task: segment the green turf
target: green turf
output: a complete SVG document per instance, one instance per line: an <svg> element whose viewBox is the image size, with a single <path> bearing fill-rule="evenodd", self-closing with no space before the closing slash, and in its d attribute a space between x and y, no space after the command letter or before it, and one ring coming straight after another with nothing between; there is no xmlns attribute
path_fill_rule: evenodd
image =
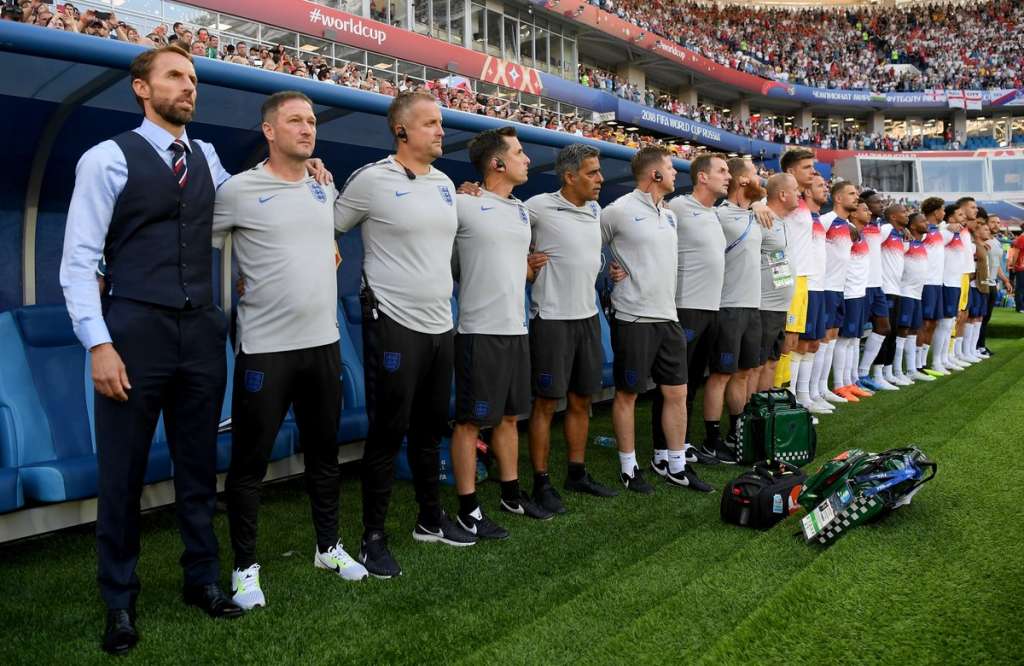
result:
<svg viewBox="0 0 1024 666"><path fill-rule="evenodd" d="M655 497L622 496L609 500L565 496L571 513L544 524L496 513L497 485L489 482L480 490L486 507L513 532L510 541L457 550L412 542L413 499L410 484L398 484L389 524L394 552L406 572L399 580L346 583L312 567L312 529L300 479L266 487L261 518L260 552L269 607L232 622L214 622L179 603L178 539L171 510L145 515L139 610L142 642L128 660L151 663L625 663L1018 663L1024 644L1020 627L1024 530L1020 511L1024 473L1017 457L1024 443L1019 417L1024 399L1024 316L1000 311L994 320L996 357L955 376L841 408L819 426L819 460L853 445L874 451L916 442L939 464L938 476L906 507L880 523L856 529L827 549L803 544L795 517L765 533L724 525L718 520L718 497L658 486ZM0 663L83 662L104 660L98 646L102 612L94 581L93 537L87 527L0 548L0 628ZM342 492L342 534L354 551L358 536L359 496L355 467L348 466ZM598 478L611 483L617 470L615 451L592 447L589 466ZM591 434L611 434L609 410L597 408ZM713 467L703 474L718 488L738 470ZM225 515L217 515L223 560L230 563ZM641 403L639 442L649 441L648 404ZM555 439L554 469L559 480L564 460L560 436ZM453 492L446 490L445 503L454 509ZM520 469L529 470L524 450Z"/></svg>

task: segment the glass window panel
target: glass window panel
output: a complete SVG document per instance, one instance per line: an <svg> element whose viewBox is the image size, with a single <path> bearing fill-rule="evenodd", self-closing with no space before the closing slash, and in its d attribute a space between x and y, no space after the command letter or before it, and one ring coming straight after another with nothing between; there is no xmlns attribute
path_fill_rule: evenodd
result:
<svg viewBox="0 0 1024 666"><path fill-rule="evenodd" d="M928 191L949 192L979 192L983 190L983 180L984 160L951 160L921 159L921 166L924 189Z"/></svg>
<svg viewBox="0 0 1024 666"><path fill-rule="evenodd" d="M504 53L503 58L512 61L517 61L519 58L519 49L518 45L519 37L517 20L512 17L505 16L503 19L504 25Z"/></svg>
<svg viewBox="0 0 1024 666"><path fill-rule="evenodd" d="M433 11L433 28L432 33L436 38L448 41L448 0L431 0ZM458 3L462 0L456 0Z"/></svg>
<svg viewBox="0 0 1024 666"><path fill-rule="evenodd" d="M577 75L578 67L578 56L575 39L568 38L563 36L563 47L562 51L563 63L562 76L573 81Z"/></svg>
<svg viewBox="0 0 1024 666"><path fill-rule="evenodd" d="M993 190L999 192L1024 191L1024 159L991 159L993 183Z"/></svg>
<svg viewBox="0 0 1024 666"><path fill-rule="evenodd" d="M299 35L299 47L300 51L310 54L324 55L329 56L331 53L331 44L327 41L303 35Z"/></svg>
<svg viewBox="0 0 1024 666"><path fill-rule="evenodd" d="M419 64L398 60L398 70L399 74L409 76L418 80L424 80L424 66Z"/></svg>
<svg viewBox="0 0 1024 666"><path fill-rule="evenodd" d="M162 16L162 4L161 0L123 0L116 6L116 12L119 14L121 10L130 11L158 18Z"/></svg>
<svg viewBox="0 0 1024 666"><path fill-rule="evenodd" d="M860 159L861 183L864 187L891 192L907 192L914 191L914 161ZM942 189L929 187L929 189Z"/></svg>
<svg viewBox="0 0 1024 666"><path fill-rule="evenodd" d="M389 14L390 6L388 0L373 0L370 4L369 10L371 19L379 21L383 23L388 23L390 19Z"/></svg>
<svg viewBox="0 0 1024 666"><path fill-rule="evenodd" d="M473 49L481 52L485 52L485 13L483 7L474 3L471 7L470 29L472 33L472 40L471 45Z"/></svg>
<svg viewBox="0 0 1024 666"><path fill-rule="evenodd" d="M216 13L199 8L168 2L164 2L164 18L168 23L173 25L174 22L180 22L199 27L213 27L216 23Z"/></svg>
<svg viewBox="0 0 1024 666"><path fill-rule="evenodd" d="M430 0L416 0L414 4L414 17L415 23L414 28L416 32L424 33L428 33L430 29L430 19L431 13Z"/></svg>
<svg viewBox="0 0 1024 666"><path fill-rule="evenodd" d="M341 44L334 44L334 54L336 59L363 65L365 65L366 59L366 51Z"/></svg>
<svg viewBox="0 0 1024 666"><path fill-rule="evenodd" d="M537 29L537 37L534 41L534 57L537 64L535 67L542 69L547 69L548 57L548 31L541 29Z"/></svg>
<svg viewBox="0 0 1024 666"><path fill-rule="evenodd" d="M295 49L297 45L298 36L296 33L269 26L262 26L261 37L261 41L266 44L275 45L281 45Z"/></svg>
<svg viewBox="0 0 1024 666"><path fill-rule="evenodd" d="M551 67L550 72L561 72L562 68L562 36L551 33L551 41L548 47L548 62Z"/></svg>
<svg viewBox="0 0 1024 666"><path fill-rule="evenodd" d="M534 56L534 42L536 35L536 30L532 24L525 22L520 22L520 34L519 38L520 50L520 61L524 66L535 67L537 66Z"/></svg>
<svg viewBox="0 0 1024 666"><path fill-rule="evenodd" d="M451 41L458 44L462 44L464 39L466 18L465 15L465 5L463 0L450 0L450 4L449 8L451 19L450 24L451 36L450 34Z"/></svg>
<svg viewBox="0 0 1024 666"><path fill-rule="evenodd" d="M1024 144L1024 117L1015 117L1013 120L1013 142L1016 143Z"/></svg>
<svg viewBox="0 0 1024 666"><path fill-rule="evenodd" d="M486 10L487 20L486 30L487 52L496 56L501 56L501 42L502 16L497 12L488 9Z"/></svg>
<svg viewBox="0 0 1024 666"><path fill-rule="evenodd" d="M220 30L241 36L250 42L255 43L259 38L260 26L256 23L242 20L232 16L220 15L218 26Z"/></svg>

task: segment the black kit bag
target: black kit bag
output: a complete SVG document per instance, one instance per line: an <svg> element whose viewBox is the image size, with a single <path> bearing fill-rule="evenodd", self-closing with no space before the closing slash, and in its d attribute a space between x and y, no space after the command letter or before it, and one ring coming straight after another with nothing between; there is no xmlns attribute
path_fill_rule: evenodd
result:
<svg viewBox="0 0 1024 666"><path fill-rule="evenodd" d="M807 476L795 466L778 460L774 464L760 463L725 485L721 502L721 517L724 522L759 529L769 528L800 509L798 499Z"/></svg>

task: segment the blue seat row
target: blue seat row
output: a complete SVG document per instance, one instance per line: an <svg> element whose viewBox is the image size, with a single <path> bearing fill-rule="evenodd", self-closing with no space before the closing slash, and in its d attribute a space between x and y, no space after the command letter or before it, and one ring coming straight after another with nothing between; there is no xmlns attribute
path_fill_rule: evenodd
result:
<svg viewBox="0 0 1024 666"><path fill-rule="evenodd" d="M95 497L97 490L96 444L93 421L94 397L89 354L84 351L74 334L66 309L60 305L39 305L0 313L0 352L5 360L0 371L0 513L24 507L25 502L52 503ZM339 343L342 362L342 408L338 431L339 444L366 439L368 426L363 366L362 315L358 297L349 294L338 301ZM162 418L154 434L145 481L152 483L172 478L173 468ZM271 459L282 459L302 449L294 419L290 412L279 432ZM604 361L603 384L610 387L612 357L609 325L602 312L600 316ZM226 471L230 463L231 433L218 435L217 472ZM231 415L234 357L228 349L228 383L222 411L222 421Z"/></svg>

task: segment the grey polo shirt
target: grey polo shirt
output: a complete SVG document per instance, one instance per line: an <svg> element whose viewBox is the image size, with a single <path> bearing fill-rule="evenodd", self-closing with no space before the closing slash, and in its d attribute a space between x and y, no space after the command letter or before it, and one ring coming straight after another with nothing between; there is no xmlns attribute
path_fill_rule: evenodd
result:
<svg viewBox="0 0 1024 666"><path fill-rule="evenodd" d="M761 260L762 228L750 209L740 207L727 200L715 209L726 241L724 280L720 308L759 308L761 301Z"/></svg>
<svg viewBox="0 0 1024 666"><path fill-rule="evenodd" d="M655 206L649 194L634 190L618 199L602 211L601 219L602 238L609 246L615 259L628 275L615 285L611 298L618 319L626 320L678 321L675 304L677 261L676 215L663 207Z"/></svg>
<svg viewBox="0 0 1024 666"><path fill-rule="evenodd" d="M231 234L233 250L245 283L245 292L238 304L238 346L246 354L279 352L327 345L338 341L336 265L334 239L336 220L334 210L336 191L333 184L322 186L310 177L298 182L282 181L261 165L233 177L217 190L213 226L214 245L221 246L226 235Z"/></svg>
<svg viewBox="0 0 1024 666"><path fill-rule="evenodd" d="M353 173L343 187L335 205L340 229L345 231L361 224L364 248L363 271L383 313L404 327L427 334L443 333L453 328L450 297L453 289L451 258L458 225L454 185L447 175L432 167L427 174L410 178L402 166L390 156L384 160L366 165Z"/></svg>
<svg viewBox="0 0 1024 666"><path fill-rule="evenodd" d="M528 208L515 197L503 198L484 189L481 196L457 194L458 228L452 262L453 272L459 281L458 302L458 332L462 334L524 335L528 333L525 298L527 259L530 250L531 234Z"/></svg>
<svg viewBox="0 0 1024 666"><path fill-rule="evenodd" d="M675 304L677 308L714 311L719 310L723 287L725 270L725 251L726 241L715 207L705 207L690 195L675 197L668 206L678 219L677 240L678 262Z"/></svg>
<svg viewBox="0 0 1024 666"><path fill-rule="evenodd" d="M526 202L531 217L533 251L546 254L549 259L537 274L531 289L531 318L538 315L547 320L571 320L588 318L597 315L595 284L602 265L601 244L601 208L595 200L578 207L571 203L560 192L537 194Z"/></svg>
<svg viewBox="0 0 1024 666"><path fill-rule="evenodd" d="M762 229L760 269L761 273L761 300L760 309L765 311L788 312L794 291L796 271L789 259L790 248L789 239L789 217L782 219L776 217L771 229ZM773 277L773 265L776 270L788 271L793 278L787 286L776 287Z"/></svg>

